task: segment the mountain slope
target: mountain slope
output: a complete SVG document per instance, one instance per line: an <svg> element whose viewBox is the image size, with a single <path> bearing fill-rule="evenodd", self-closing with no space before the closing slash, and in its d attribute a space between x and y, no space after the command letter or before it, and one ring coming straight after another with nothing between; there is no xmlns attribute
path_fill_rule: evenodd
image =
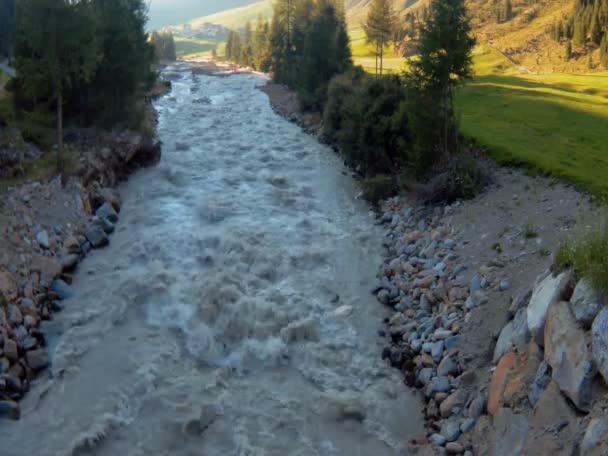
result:
<svg viewBox="0 0 608 456"><path fill-rule="evenodd" d="M501 53L524 72L582 72L599 69L599 50L589 49L586 54L583 48L573 48L571 59L566 59L565 43L556 43L547 33L550 27L569 15L573 7L573 0L509 0L511 7L511 14L508 20L501 16L507 0L466 0L474 33L480 43L488 46ZM208 22L217 23L235 29L242 27L246 21L252 21L260 14L267 18L272 14L272 0L263 0L246 6L227 10L190 21L192 25ZM364 22L371 0L345 0L347 19L354 38L359 39L360 26ZM409 13L416 14L420 9L428 4L430 0L393 0L394 8L397 14L402 17Z"/></svg>

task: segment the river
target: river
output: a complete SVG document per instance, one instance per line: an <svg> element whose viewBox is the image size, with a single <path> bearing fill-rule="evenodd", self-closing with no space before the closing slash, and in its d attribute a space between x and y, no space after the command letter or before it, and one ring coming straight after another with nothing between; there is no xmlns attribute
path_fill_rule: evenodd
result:
<svg viewBox="0 0 608 456"><path fill-rule="evenodd" d="M120 221L108 247L85 258L74 278L75 297L65 302L65 309L46 325L53 367L36 382L22 404L21 421L0 423L0 455L25 455L386 455L403 454L408 436L424 429L419 399L403 385L401 374L381 361L382 342L377 333L386 312L370 293L381 258L381 233L368 206L356 198L358 189L336 154L272 111L267 96L256 88L265 80L256 74L219 77L193 74L185 64L165 70L174 74L173 92L157 101L163 156L159 166L139 172L120 188L123 204Z"/></svg>

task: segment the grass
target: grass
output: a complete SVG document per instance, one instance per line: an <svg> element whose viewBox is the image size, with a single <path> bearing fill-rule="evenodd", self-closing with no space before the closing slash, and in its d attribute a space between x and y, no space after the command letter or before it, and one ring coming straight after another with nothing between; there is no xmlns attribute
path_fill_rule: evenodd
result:
<svg viewBox="0 0 608 456"><path fill-rule="evenodd" d="M54 152L45 152L40 159L30 162L25 166L21 175L10 178L0 179L0 189L17 186L21 185L29 181L41 181L49 179L56 175L56 157ZM65 173L70 174L76 172L79 158L79 154L76 150L66 147L62 156L62 168Z"/></svg>
<svg viewBox="0 0 608 456"><path fill-rule="evenodd" d="M604 229L592 232L583 237L573 244L566 243L561 246L556 255L555 264L559 268L573 267L577 277L588 279L594 287L604 293L608 292L608 230Z"/></svg>
<svg viewBox="0 0 608 456"><path fill-rule="evenodd" d="M535 226L531 223L528 223L524 228L524 237L527 239L533 239L538 237L538 233Z"/></svg>
<svg viewBox="0 0 608 456"><path fill-rule="evenodd" d="M596 195L608 195L608 145L606 141L608 129L608 73L597 73L588 75L556 74L539 75L533 74L517 74L517 70L497 52L482 48L477 48L474 57L476 75L473 81L459 91L455 101L462 133L487 149L488 153L502 163L520 165L531 171L567 180L581 189Z"/></svg>
<svg viewBox="0 0 608 456"><path fill-rule="evenodd" d="M217 40L217 41L206 39L206 40L191 38L175 37L176 51L177 57L182 59L203 58L210 58L212 54L212 51L215 47L219 55L223 53L223 49L225 45L224 40Z"/></svg>
<svg viewBox="0 0 608 456"><path fill-rule="evenodd" d="M262 1L241 7L229 9L218 13L194 19L189 22L194 28L206 22L218 24L233 30L237 30L243 27L249 20L253 25L260 14L265 19L271 19L273 0L262 0Z"/></svg>
<svg viewBox="0 0 608 456"><path fill-rule="evenodd" d="M354 63L362 67L366 72L375 73L375 65L374 46L367 43L364 31L361 27L356 27L349 30L349 34L351 42L351 50ZM395 56L392 46L386 46L384 50L383 68L385 73L399 73L404 72L406 60L405 58Z"/></svg>

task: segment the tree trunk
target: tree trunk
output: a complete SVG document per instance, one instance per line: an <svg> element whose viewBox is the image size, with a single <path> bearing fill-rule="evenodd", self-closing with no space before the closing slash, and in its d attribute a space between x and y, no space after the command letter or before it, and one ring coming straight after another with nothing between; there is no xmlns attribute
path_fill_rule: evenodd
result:
<svg viewBox="0 0 608 456"><path fill-rule="evenodd" d="M383 50L384 44L385 43L381 42L380 47L380 75L384 74L383 73Z"/></svg>
<svg viewBox="0 0 608 456"><path fill-rule="evenodd" d="M63 112L62 105L63 103L61 89L57 96L57 141L56 164L56 170L59 175L62 171L61 159L63 151Z"/></svg>
<svg viewBox="0 0 608 456"><path fill-rule="evenodd" d="M378 43L376 42L375 60L375 75L378 76Z"/></svg>

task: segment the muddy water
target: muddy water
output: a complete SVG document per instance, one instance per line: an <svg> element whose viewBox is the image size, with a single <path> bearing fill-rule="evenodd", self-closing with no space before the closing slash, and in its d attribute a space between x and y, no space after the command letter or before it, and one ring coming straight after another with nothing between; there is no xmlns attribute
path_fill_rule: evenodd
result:
<svg viewBox="0 0 608 456"><path fill-rule="evenodd" d="M272 112L266 96L255 87L264 82L259 76L241 75L222 78L191 74L186 66L169 70L179 73L172 93L158 102L160 135L164 143L162 162L156 167L136 174L121 190L124 202L120 221L109 247L85 259L74 279L76 297L65 302L66 309L49 326L53 366L25 398L21 422L0 422L0 455L390 455L402 453L408 435L423 430L418 401L402 383L399 373L384 366L377 334L384 312L369 293L380 257L380 236L368 208L354 197L358 191L333 153ZM344 305L353 306L351 315L336 315L335 310Z"/></svg>

